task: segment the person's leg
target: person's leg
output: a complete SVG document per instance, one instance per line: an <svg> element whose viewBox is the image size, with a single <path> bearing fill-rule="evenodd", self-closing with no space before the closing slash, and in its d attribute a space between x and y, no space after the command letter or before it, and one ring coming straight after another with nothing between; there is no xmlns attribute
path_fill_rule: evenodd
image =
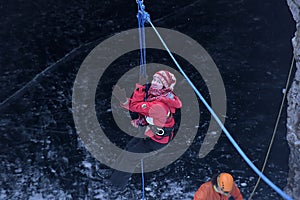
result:
<svg viewBox="0 0 300 200"><path fill-rule="evenodd" d="M132 152L135 152L131 149L134 149L131 147L133 147L139 143L140 141L141 143L142 138L134 137L126 144L125 150Z"/></svg>
<svg viewBox="0 0 300 200"><path fill-rule="evenodd" d="M115 186L121 189L122 189L127 185L130 178L131 177L133 172L132 173L126 172L115 170L114 170L110 178L110 182ZM134 172L134 169L133 170Z"/></svg>
<svg viewBox="0 0 300 200"><path fill-rule="evenodd" d="M128 151L134 152L137 153L139 153L134 151L133 150L132 146L133 148L137 143L141 142L142 139L146 137L144 135L145 127L139 126L138 129L137 133L126 145L125 150L127 150L127 152L129 148L132 149ZM138 148L137 151L139 150Z"/></svg>
<svg viewBox="0 0 300 200"><path fill-rule="evenodd" d="M155 151L159 150L167 145L168 144L163 144L156 142L149 138L148 140L145 140L145 144L148 148L149 152L151 151Z"/></svg>
<svg viewBox="0 0 300 200"><path fill-rule="evenodd" d="M110 178L111 183L116 186L120 188L124 188L127 184L135 169L137 164L139 164L140 160L141 159L135 156L126 156L129 154L123 153L116 161L116 165L123 166L123 169L126 169L126 172L117 170L114 170ZM130 152L139 153L144 153L149 152L149 150L145 143L144 139L140 138L133 138L128 144L125 149Z"/></svg>

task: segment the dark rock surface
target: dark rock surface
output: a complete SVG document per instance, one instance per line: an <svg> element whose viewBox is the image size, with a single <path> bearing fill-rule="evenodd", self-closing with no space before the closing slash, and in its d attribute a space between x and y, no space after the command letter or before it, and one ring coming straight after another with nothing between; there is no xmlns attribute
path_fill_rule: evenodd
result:
<svg viewBox="0 0 300 200"><path fill-rule="evenodd" d="M94 158L86 149L77 135L72 116L72 89L77 72L83 60L93 48L104 40L117 33L137 26L135 1L82 1L35 1L14 0L0 3L0 54L1 78L0 111L1 156L0 175L0 199L141 199L141 186L140 175L134 175L127 189L114 196L103 180L111 171ZM225 125L238 143L256 166L261 167L266 153L276 119L292 53L291 39L294 31L294 24L286 2L269 0L263 1L233 1L225 0L211 1L205 0L191 1L145 1L146 9L150 14L154 25L179 31L193 38L205 48L218 66L226 88L228 112ZM258 177L246 164L223 134L212 152L202 160L196 156L208 126L209 113L201 104L202 114L197 136L188 151L174 163L158 171L146 174L146 199L192 199L197 188L213 174L220 171L228 171L232 173L246 198L250 195ZM285 114L282 118L265 174L281 188L285 188L288 172L288 160L289 150L285 135ZM97 93L97 106L102 108L99 112L100 117L106 120L107 131L117 136L121 134L118 128L110 126L111 114L109 110L110 97L109 90ZM278 195L263 182L255 194L255 199L281 199ZM132 52L130 59L120 58L114 65L129 65L138 63L138 52ZM205 86L201 86L200 76L186 67L188 73L201 91L209 98ZM148 54L150 59L174 66L167 54L154 55ZM103 87L111 88L113 80L108 79L98 84Z"/></svg>

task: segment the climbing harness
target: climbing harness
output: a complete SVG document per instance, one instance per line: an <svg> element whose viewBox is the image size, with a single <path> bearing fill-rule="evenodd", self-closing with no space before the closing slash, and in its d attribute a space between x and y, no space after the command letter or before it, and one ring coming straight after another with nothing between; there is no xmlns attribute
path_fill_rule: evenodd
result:
<svg viewBox="0 0 300 200"><path fill-rule="evenodd" d="M229 140L233 145L241 156L260 178L261 178L272 188L280 195L287 200L291 200L293 199L279 188L262 173L250 160L238 145L232 137L221 121L210 106L203 97L198 90L187 76L174 57L157 30L153 24L151 23L150 16L145 10L145 6L143 4L143 0L137 0L138 8L138 14L137 14L139 25L140 52L141 56L140 67L140 75L146 76L146 49L145 40L144 23L147 22L150 24L154 31L166 50L178 69L190 85L199 98L209 111L223 131ZM143 193L143 200L144 198L144 183L143 168L143 164L142 160L141 160Z"/></svg>
<svg viewBox="0 0 300 200"><path fill-rule="evenodd" d="M283 108L286 97L291 76L291 74L293 69L295 58L295 54L292 59L292 60L289 72L288 77L285 88L283 97L282 98L281 104L277 118L276 123L274 128L273 133L269 146L261 171L263 173L265 169L265 167L267 163L268 158L272 147L277 130L277 129L279 122L280 118ZM251 200L254 194L254 193L258 186L260 182L261 178L259 177L253 190L249 198L249 200Z"/></svg>

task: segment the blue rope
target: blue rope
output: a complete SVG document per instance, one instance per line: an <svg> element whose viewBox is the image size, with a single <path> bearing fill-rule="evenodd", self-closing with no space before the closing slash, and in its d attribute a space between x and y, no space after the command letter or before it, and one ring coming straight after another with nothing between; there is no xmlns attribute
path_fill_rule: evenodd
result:
<svg viewBox="0 0 300 200"><path fill-rule="evenodd" d="M145 194L144 187L145 189L144 184L144 172L143 163L143 159L141 159L141 167L142 181L142 200L146 199L145 198Z"/></svg>
<svg viewBox="0 0 300 200"><path fill-rule="evenodd" d="M230 141L240 154L243 158L254 171L271 187L279 194L285 199L289 200L293 199L285 193L273 183L262 173L258 170L258 169L250 160L241 149L235 141L222 123L213 110L206 101L197 89L184 72L172 54L156 29L149 19L148 20L148 21L152 27L162 43L165 48L182 74L191 86L195 92L210 112L215 119L226 135Z"/></svg>
<svg viewBox="0 0 300 200"><path fill-rule="evenodd" d="M145 7L143 4L143 0L137 0L138 7L138 11L137 15L138 21L139 39L140 47L140 78L143 77L146 79L147 75L146 70L146 48L145 35L145 31L144 27L145 22L150 21L150 15L146 12L144 11ZM141 159L141 163L142 185L142 200L144 200L145 196L144 183L144 176L143 159Z"/></svg>
<svg viewBox="0 0 300 200"><path fill-rule="evenodd" d="M142 0L138 0L137 2L138 6L138 11L137 15L138 21L139 37L140 49L140 76L143 76L145 79L146 77L146 48L144 24L149 20L150 20L150 15L145 11L145 7Z"/></svg>

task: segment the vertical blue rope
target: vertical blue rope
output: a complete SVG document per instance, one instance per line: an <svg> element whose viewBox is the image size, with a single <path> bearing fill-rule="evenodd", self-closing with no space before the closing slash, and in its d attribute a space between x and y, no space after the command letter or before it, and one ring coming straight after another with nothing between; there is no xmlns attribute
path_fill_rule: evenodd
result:
<svg viewBox="0 0 300 200"><path fill-rule="evenodd" d="M142 181L142 200L146 199L145 198L145 194L144 187L145 189L144 182L144 170L143 163L143 159L141 159L141 167Z"/></svg>
<svg viewBox="0 0 300 200"><path fill-rule="evenodd" d="M138 21L139 37L140 49L140 76L142 76L145 78L147 73L146 72L146 51L145 32L144 27L145 22L147 22L150 17L148 13L144 10L145 8L145 7L142 0L138 0L137 2L138 6L138 11L137 15Z"/></svg>
<svg viewBox="0 0 300 200"><path fill-rule="evenodd" d="M195 92L210 112L219 125L222 129L230 141L237 150L239 153L252 169L271 187L279 194L285 199L289 200L293 199L285 193L272 182L261 172L259 170L250 160L245 154L232 137L223 124L217 116L213 110L206 101L197 89L184 72L176 60L158 32L154 26L149 19L148 21L152 27L162 43L165 48L182 74L191 86Z"/></svg>
<svg viewBox="0 0 300 200"><path fill-rule="evenodd" d="M138 7L138 11L137 15L138 21L139 39L140 47L140 78L142 77L146 78L147 77L146 68L146 49L145 34L144 23L150 20L150 17L148 13L144 11L145 7L143 4L143 0L137 0ZM144 180L144 174L143 159L141 159L141 165L142 185L142 200L144 200L145 196L145 192L144 187L145 189Z"/></svg>

